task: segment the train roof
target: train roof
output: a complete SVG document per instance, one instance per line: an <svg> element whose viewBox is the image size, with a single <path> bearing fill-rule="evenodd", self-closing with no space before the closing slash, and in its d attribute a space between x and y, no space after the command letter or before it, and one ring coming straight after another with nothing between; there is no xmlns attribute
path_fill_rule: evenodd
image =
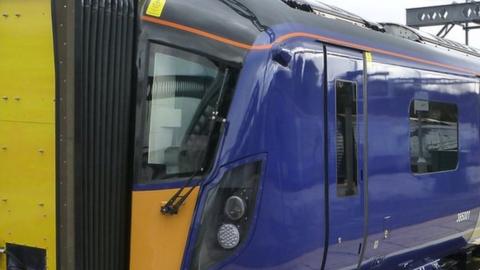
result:
<svg viewBox="0 0 480 270"><path fill-rule="evenodd" d="M328 43L395 56L404 56L402 60L415 61L423 65L433 66L437 69L448 70L454 73L467 74L475 76L480 75L480 50L428 34L406 26L389 23L373 23L347 11L315 0L167 0L163 13L157 19L147 15L148 0L142 18L146 25L146 31L151 33L150 38L155 40L157 28L153 27L151 23L157 24L170 31L172 41L179 38L185 41L185 46L198 50L203 50L219 57L240 62L248 51L260 48L265 48L277 42L292 33L302 33ZM221 48L209 42L187 42L187 38L179 36L178 29L185 34L212 40L219 41L225 44L225 48Z"/></svg>

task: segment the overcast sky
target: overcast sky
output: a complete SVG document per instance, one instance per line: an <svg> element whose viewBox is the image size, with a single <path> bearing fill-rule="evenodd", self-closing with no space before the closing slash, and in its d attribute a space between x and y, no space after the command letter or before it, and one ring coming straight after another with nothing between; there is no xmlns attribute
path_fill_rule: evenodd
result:
<svg viewBox="0 0 480 270"><path fill-rule="evenodd" d="M333 5L359 15L362 17L371 21L382 22L392 22L406 24L406 8L451 4L455 1L449 0L371 0L320 0L325 3ZM458 25L449 34L447 38L464 43L465 41L465 35L462 29ZM480 30L476 30L470 31L470 45L475 47L480 48ZM435 34L441 29L438 27L430 27L426 28L421 28L421 30ZM456 3L462 3L465 1L457 0Z"/></svg>

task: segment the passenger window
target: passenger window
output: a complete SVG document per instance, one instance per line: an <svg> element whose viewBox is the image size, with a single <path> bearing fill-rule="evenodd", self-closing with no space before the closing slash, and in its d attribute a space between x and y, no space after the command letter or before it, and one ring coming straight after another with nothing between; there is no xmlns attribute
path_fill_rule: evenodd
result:
<svg viewBox="0 0 480 270"><path fill-rule="evenodd" d="M410 145L411 169L413 173L428 173L452 170L456 169L458 162L458 110L457 105L453 104L420 100L413 100L410 105Z"/></svg>
<svg viewBox="0 0 480 270"><path fill-rule="evenodd" d="M357 141L356 136L357 110L356 85L354 82L342 81L336 81L336 147L337 189L337 195L342 197L347 196L351 196L357 194Z"/></svg>

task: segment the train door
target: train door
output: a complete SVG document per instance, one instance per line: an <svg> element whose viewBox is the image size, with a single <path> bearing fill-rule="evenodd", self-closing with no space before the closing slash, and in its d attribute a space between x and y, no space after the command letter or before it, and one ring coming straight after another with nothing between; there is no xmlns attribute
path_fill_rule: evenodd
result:
<svg viewBox="0 0 480 270"><path fill-rule="evenodd" d="M329 242L325 269L338 269L342 268L353 269L357 267L361 253L364 234L364 224L365 220L364 211L363 162L363 137L364 132L363 95L364 60L361 52L335 47L327 46L327 91L328 139L328 153L327 164L328 168Z"/></svg>

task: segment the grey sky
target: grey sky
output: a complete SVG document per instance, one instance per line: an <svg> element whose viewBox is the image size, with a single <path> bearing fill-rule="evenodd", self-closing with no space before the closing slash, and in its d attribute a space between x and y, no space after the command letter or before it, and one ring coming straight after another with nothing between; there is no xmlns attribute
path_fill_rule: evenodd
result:
<svg viewBox="0 0 480 270"><path fill-rule="evenodd" d="M406 18L406 9L408 8L449 4L455 2L451 0L374 0L321 0L324 2L341 8L359 15L364 18L372 21L381 22L392 22L405 24ZM447 37L447 38L464 43L464 33L459 26L456 26ZM480 48L480 30L475 30L470 32L470 45ZM421 30L435 34L439 31L440 27L430 27L426 28L421 28ZM456 1L457 3L461 3L465 1Z"/></svg>

